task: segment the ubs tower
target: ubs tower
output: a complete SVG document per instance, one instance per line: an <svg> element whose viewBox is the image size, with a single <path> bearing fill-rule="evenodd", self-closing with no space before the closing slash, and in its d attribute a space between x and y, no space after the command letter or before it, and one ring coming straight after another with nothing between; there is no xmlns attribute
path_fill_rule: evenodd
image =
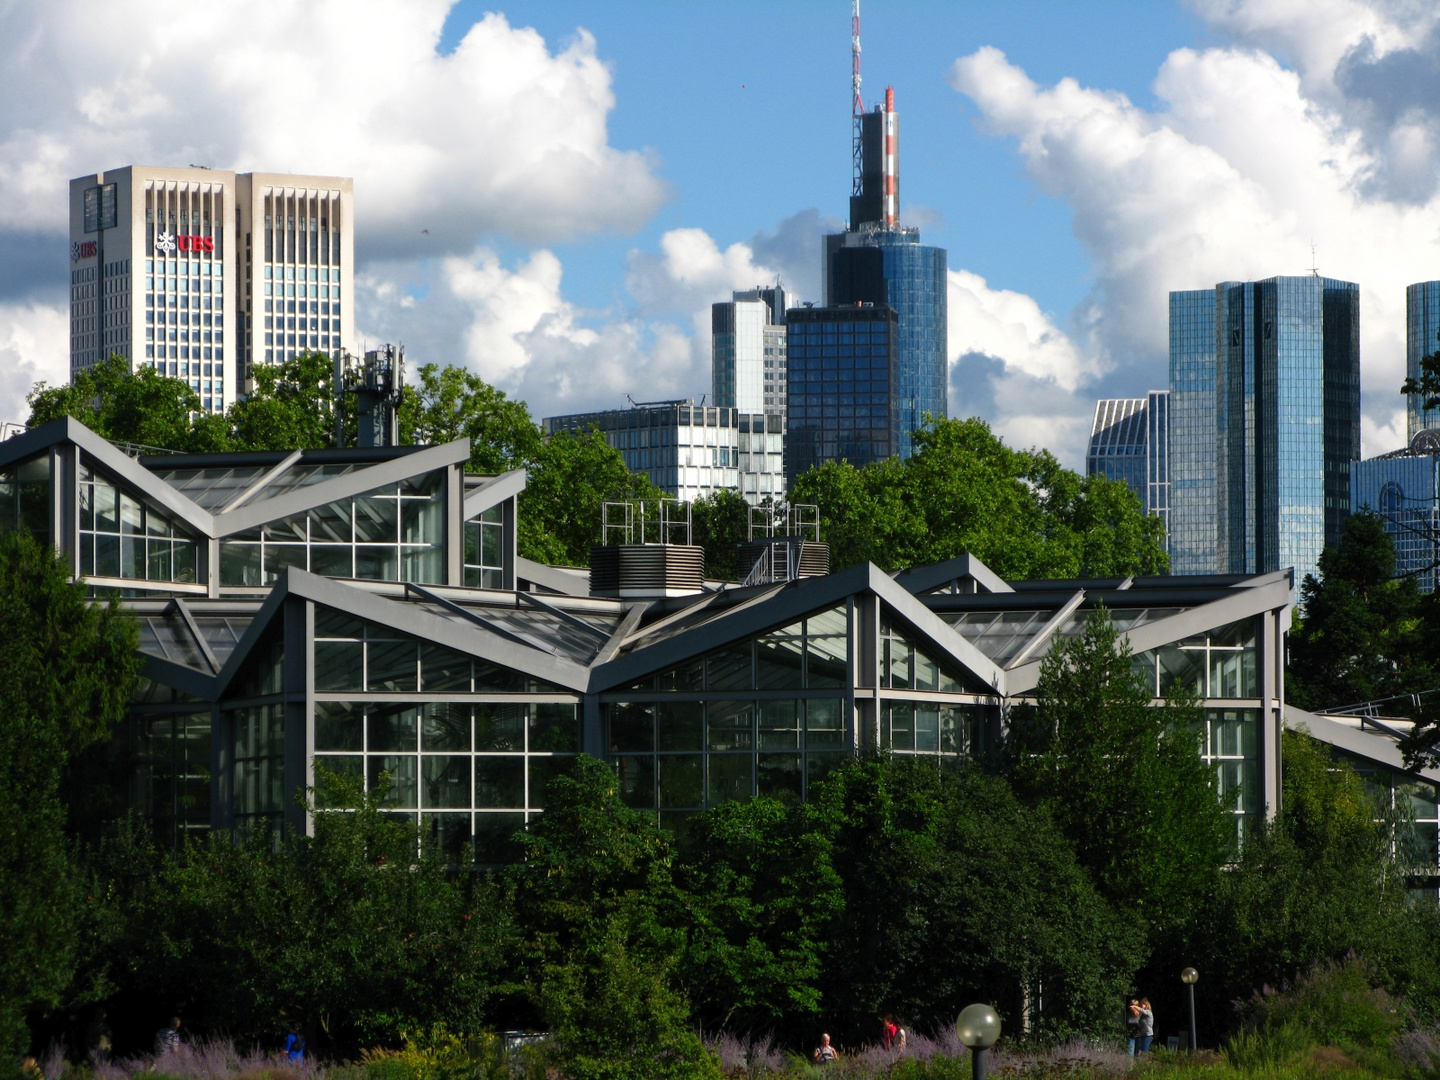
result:
<svg viewBox="0 0 1440 1080"><path fill-rule="evenodd" d="M1219 283L1214 289L1170 293L1170 366L1171 568L1173 573L1264 573L1294 567L1298 576L1313 574L1322 548L1336 545L1350 506L1350 464L1359 457L1359 293L1357 284L1316 276Z"/></svg>
<svg viewBox="0 0 1440 1080"><path fill-rule="evenodd" d="M947 254L944 249L920 244L919 228L898 225L898 121L892 88L886 88L884 103L856 116L857 165L847 232L825 236L822 267L826 307L862 304L893 308L897 316L892 385L895 400L890 405L896 451L903 459L912 453L912 431L922 426L926 412L943 419L947 414Z"/></svg>

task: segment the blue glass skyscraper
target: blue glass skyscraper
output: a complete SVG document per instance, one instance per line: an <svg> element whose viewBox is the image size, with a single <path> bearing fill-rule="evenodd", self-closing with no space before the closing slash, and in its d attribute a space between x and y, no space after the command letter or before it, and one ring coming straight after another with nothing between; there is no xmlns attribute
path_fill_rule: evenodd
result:
<svg viewBox="0 0 1440 1080"><path fill-rule="evenodd" d="M1430 281L1408 285L1407 290L1407 377L1419 378L1422 358L1440 349L1440 341L1436 338L1440 330L1440 281ZM1407 398L1407 439L1412 441L1421 430L1440 427L1440 409L1424 410L1422 397L1410 394Z"/></svg>
<svg viewBox="0 0 1440 1080"><path fill-rule="evenodd" d="M1168 391L1150 391L1144 399L1102 399L1097 403L1087 455L1087 475L1101 474L1128 484L1139 499L1147 514L1158 517L1168 526L1169 496L1168 451Z"/></svg>
<svg viewBox="0 0 1440 1080"><path fill-rule="evenodd" d="M891 398L887 411L894 431L885 440L895 448L891 452L907 458L913 450L912 432L923 426L927 414L943 420L948 414L947 305L947 254L944 249L920 244L919 229L898 225L898 118L893 107L893 92L887 88L885 104L860 117L862 166L857 191L850 200L849 230L823 238L822 271L826 309L862 305L893 309L896 315L893 368L889 382ZM859 440L873 445L878 442L867 428Z"/></svg>
<svg viewBox="0 0 1440 1080"><path fill-rule="evenodd" d="M1210 293L1171 293L1171 467L1172 573L1262 573L1293 566L1300 575L1313 573L1322 548L1336 544L1350 505L1350 463L1359 457L1359 293L1356 284L1315 276L1221 283ZM1208 343L1203 328L1207 313L1214 319Z"/></svg>
<svg viewBox="0 0 1440 1080"><path fill-rule="evenodd" d="M1440 476L1440 429L1422 429L1407 448L1351 464L1351 512L1369 509L1380 517L1394 544L1396 558L1395 577L1413 577L1422 593L1435 591L1440 560Z"/></svg>

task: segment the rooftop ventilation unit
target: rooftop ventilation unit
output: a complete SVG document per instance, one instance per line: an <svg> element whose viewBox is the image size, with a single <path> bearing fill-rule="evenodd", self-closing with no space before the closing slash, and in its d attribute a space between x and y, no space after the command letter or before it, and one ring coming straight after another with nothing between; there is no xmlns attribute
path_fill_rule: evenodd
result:
<svg viewBox="0 0 1440 1080"><path fill-rule="evenodd" d="M799 578L823 576L829 572L829 545L819 542L819 507L812 504L782 504L778 506L749 507L748 540L739 547L739 569L745 576L742 583L747 586L792 581Z"/></svg>
<svg viewBox="0 0 1440 1080"><path fill-rule="evenodd" d="M592 596L635 599L689 595L703 591L704 548L692 544L691 504L671 499L630 502L608 502L603 505L602 544L592 549L590 579Z"/></svg>

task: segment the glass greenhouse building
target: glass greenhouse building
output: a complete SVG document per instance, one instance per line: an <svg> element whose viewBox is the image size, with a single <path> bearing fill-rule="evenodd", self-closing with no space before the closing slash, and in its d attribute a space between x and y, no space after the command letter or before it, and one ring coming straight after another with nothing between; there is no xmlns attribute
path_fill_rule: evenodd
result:
<svg viewBox="0 0 1440 1080"><path fill-rule="evenodd" d="M892 575L873 565L749 586L718 582L624 599L592 595L585 572L537 564L516 555L517 502L526 474L466 475L467 441L428 447L133 457L69 417L0 442L0 523L45 537L98 595L116 594L139 624L144 675L117 747L127 764L130 799L168 843L205 830L309 830L312 822L293 794L313 784L317 766L389 786L388 804L442 848L492 862L509 834L544 809L545 784L585 751L613 764L626 802L676 829L700 809L760 794L803 800L811 783L851 755L872 748L954 764L997 746L1012 706L1034 692L1043 656L1103 602L1119 625L1157 697L1182 684L1201 696L1206 718L1202 752L1234 806L1237 833L1278 808L1280 725L1303 722L1403 782L1437 779L1399 774L1393 742L1344 718L1309 717L1286 709L1281 662L1294 594L1292 574L1007 582L969 555Z"/></svg>

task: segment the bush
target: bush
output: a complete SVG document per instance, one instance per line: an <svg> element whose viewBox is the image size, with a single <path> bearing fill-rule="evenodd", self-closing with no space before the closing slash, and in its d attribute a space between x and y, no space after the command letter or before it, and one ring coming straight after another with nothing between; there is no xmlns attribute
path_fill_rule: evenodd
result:
<svg viewBox="0 0 1440 1080"><path fill-rule="evenodd" d="M1246 1031L1275 1033L1287 1028L1305 1032L1310 1044L1377 1048L1388 1047L1407 1019L1403 1003L1379 987L1374 967L1352 953L1340 961L1322 961L1290 985L1277 991L1265 986L1237 1008Z"/></svg>

